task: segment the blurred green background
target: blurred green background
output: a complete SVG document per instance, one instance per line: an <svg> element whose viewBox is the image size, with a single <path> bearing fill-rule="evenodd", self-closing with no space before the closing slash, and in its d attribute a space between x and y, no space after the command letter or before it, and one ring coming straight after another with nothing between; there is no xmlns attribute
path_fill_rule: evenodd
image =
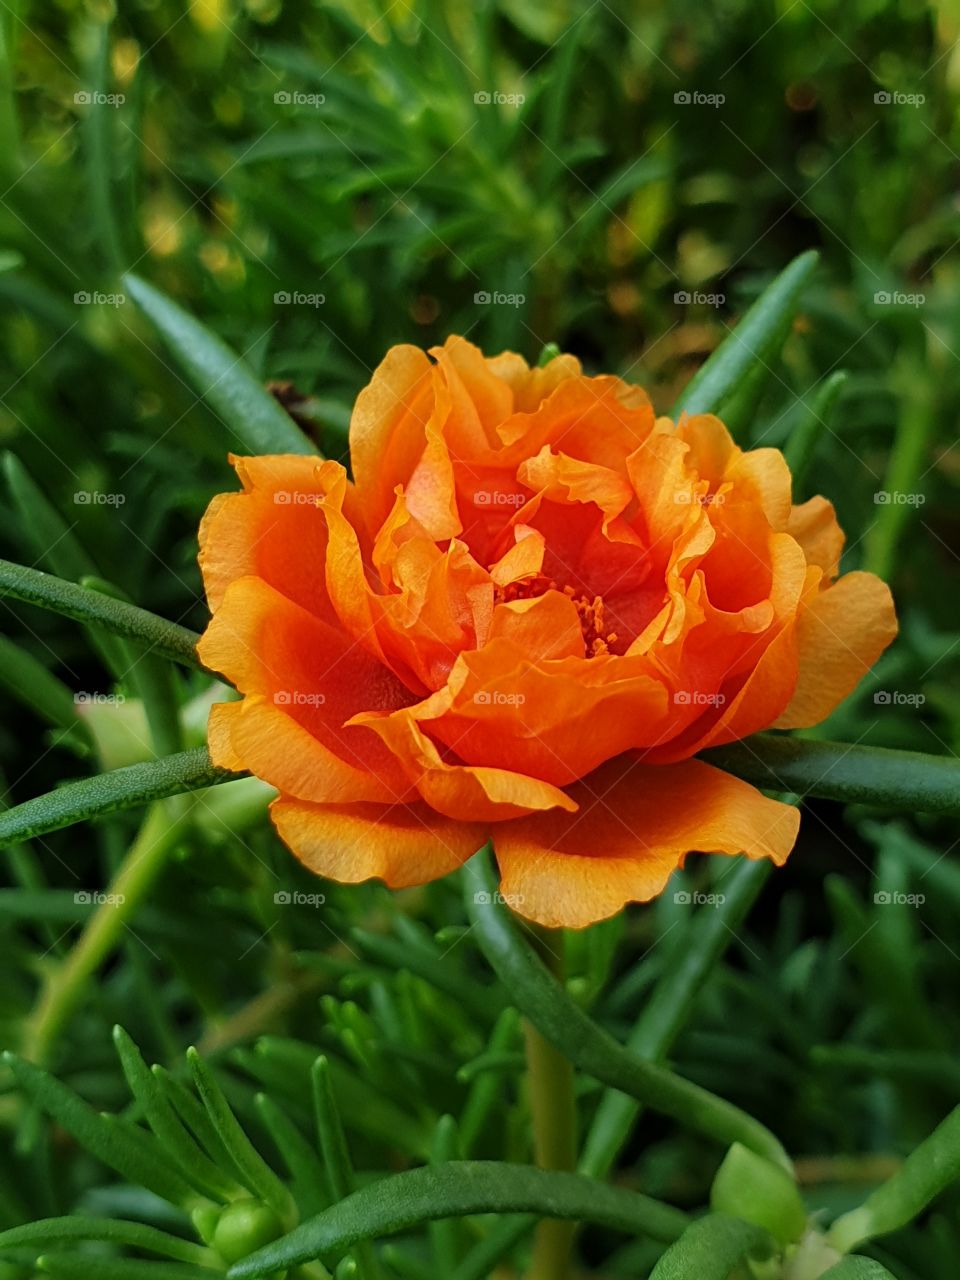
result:
<svg viewBox="0 0 960 1280"><path fill-rule="evenodd" d="M817 389L837 370L848 374L798 498L821 491L834 501L849 539L845 567L872 567L893 583L902 637L822 734L942 754L960 747L960 624L958 620L960 341L960 4L884 0L537 3L336 4L214 0L34 5L15 0L0 7L0 443L8 452L0 555L73 577L95 571L144 606L200 630L206 617L195 560L197 523L211 495L234 484L224 456L237 443L170 366L151 328L120 291L119 272L133 268L220 334L291 406L327 455L343 456L351 402L392 342L430 344L459 331L491 353L509 346L535 361L548 341L645 386L662 412L767 281L802 249L819 248L823 263L769 382L748 443L780 445L810 415ZM816 1202L846 1204L924 1134L957 1093L960 874L948 856L958 833L942 820L899 820L812 803L799 848L716 973L675 1056L687 1074L754 1109L800 1154ZM193 1038L224 1052L270 1027L321 1045L370 1078L416 1129L352 1121L364 1168L394 1167L417 1154L439 1110L461 1105L451 1073L483 1048L486 1037L422 979L375 964L363 947L343 943L356 924L423 946L462 915L449 885L396 900L375 887L330 891L326 912L271 910L276 879L315 891L265 829L239 844L211 820L177 851L104 980L63 1029L52 1063L98 1105L121 1106L122 1081L108 1041L111 1022L122 1019L155 1058L171 1063ZM64 957L88 911L72 895L105 884L134 828L127 818L53 835L18 853L0 903L0 1020L17 1047L46 972ZM666 899L575 950L584 983L609 1024L621 1032L671 950L658 946L680 918ZM81 737L42 717L0 652L0 761L14 802L98 767ZM118 1196L76 1152L56 1165L7 1092L0 1119L20 1132L21 1165L0 1175L0 1198L8 1221ZM79 626L0 602L3 633L71 690L110 692L111 676ZM657 1121L619 1172L657 1194L701 1199L712 1167ZM881 1254L902 1280L954 1277L960 1245L957 1199ZM383 1045L386 993L417 1008L417 1047L400 1082L362 1057L355 1037ZM132 748L117 724L136 713L134 688L98 728L101 761L122 762ZM227 1064L237 1105L252 1114L253 1082L276 1078L244 1047ZM509 1085L505 1148L524 1159L524 1099ZM874 893L923 891L923 906L880 911ZM595 1274L646 1275L644 1257L634 1253ZM23 496L36 485L57 515L38 523ZM653 947L654 962L635 972L630 957ZM354 995L365 1011L358 1022L339 1003ZM151 1221L157 1207L142 1198L131 1211Z"/></svg>

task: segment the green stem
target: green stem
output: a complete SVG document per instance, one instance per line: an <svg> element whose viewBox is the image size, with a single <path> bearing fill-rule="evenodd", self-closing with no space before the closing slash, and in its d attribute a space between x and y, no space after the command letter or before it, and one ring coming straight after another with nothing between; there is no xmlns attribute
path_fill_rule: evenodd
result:
<svg viewBox="0 0 960 1280"><path fill-rule="evenodd" d="M41 1065L48 1061L60 1031L81 1000L90 980L120 939L127 924L149 893L170 852L182 833L187 821L190 805L172 819L165 805L157 804L150 809L138 835L78 942L65 959L49 974L26 1028L24 1056Z"/></svg>
<svg viewBox="0 0 960 1280"><path fill-rule="evenodd" d="M526 1054L535 1159L538 1168L549 1170L572 1171L576 1163L576 1113L573 1066L529 1020L524 1020L523 1028ZM570 1271L571 1251L577 1223L558 1219L543 1219L537 1227L528 1280L567 1280ZM556 957L550 944L545 940L540 950L545 960L553 959L555 976L561 978L562 961ZM553 936L562 945L562 933Z"/></svg>

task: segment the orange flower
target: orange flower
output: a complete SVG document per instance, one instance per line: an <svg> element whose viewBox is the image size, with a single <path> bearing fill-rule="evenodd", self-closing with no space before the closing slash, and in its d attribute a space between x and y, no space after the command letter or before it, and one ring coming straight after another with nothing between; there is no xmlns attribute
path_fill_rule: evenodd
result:
<svg viewBox="0 0 960 1280"><path fill-rule="evenodd" d="M279 789L271 814L282 839L313 872L349 883L377 876L398 888L448 874L492 837L505 894L521 913L546 925L581 927L658 893L689 850L785 860L797 836L798 811L691 756L764 728L813 726L847 695L897 632L890 592L878 578L859 571L837 578L843 535L826 498L792 506L790 471L777 449L740 450L714 416L656 420L645 392L610 376L586 377L568 354L534 370L512 352L490 359L456 336L428 355L410 346L393 347L357 401L349 431L354 482L338 463L300 456L234 458L244 491L215 498L201 527L201 565L213 618L199 647L203 662L235 683L243 700L214 706L209 729L211 755L219 766L249 770Z"/></svg>

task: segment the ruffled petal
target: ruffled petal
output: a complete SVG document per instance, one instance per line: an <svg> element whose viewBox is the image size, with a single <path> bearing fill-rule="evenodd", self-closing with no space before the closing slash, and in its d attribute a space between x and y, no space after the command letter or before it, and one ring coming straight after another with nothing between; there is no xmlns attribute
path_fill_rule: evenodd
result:
<svg viewBox="0 0 960 1280"><path fill-rule="evenodd" d="M488 833L482 825L445 819L421 804L388 807L369 805L336 806L309 804L282 797L271 804L271 816L281 838L301 862L314 873L344 883L356 883L373 878L383 879L394 890L424 883L442 877L462 865L484 842Z"/></svg>
<svg viewBox="0 0 960 1280"><path fill-rule="evenodd" d="M776 728L804 728L819 724L848 695L896 636L898 628L892 596L886 584L870 573L851 572L815 596L797 619L797 638L799 653L799 673L795 692L786 710L775 723Z"/></svg>
<svg viewBox="0 0 960 1280"><path fill-rule="evenodd" d="M795 843L799 822L798 809L767 798L750 785L698 760L671 766L649 767L622 759L614 760L568 790L580 805L576 815L552 812L497 825L492 834L501 874L501 891L517 912L547 927L581 928L617 913L628 901L645 901L659 894L689 851L767 857L782 865Z"/></svg>

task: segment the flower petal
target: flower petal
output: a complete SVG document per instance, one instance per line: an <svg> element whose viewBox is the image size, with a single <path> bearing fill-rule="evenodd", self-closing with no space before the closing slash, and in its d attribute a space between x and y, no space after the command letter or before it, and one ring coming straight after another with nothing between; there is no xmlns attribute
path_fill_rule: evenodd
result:
<svg viewBox="0 0 960 1280"><path fill-rule="evenodd" d="M799 810L768 798L748 784L698 760L670 766L646 766L621 758L604 766L568 790L581 806L575 815L557 812L533 815L496 826L492 835L501 874L501 891L519 913L547 927L581 928L617 913L628 901L647 901L662 891L672 873L689 851L767 857L782 865L794 845L799 825Z"/></svg>
<svg viewBox="0 0 960 1280"><path fill-rule="evenodd" d="M372 878L381 878L394 889L422 884L446 875L464 863L484 843L487 834L484 826L442 818L424 805L385 806L363 805L336 806L308 804L282 796L271 805L271 816L281 838L304 865L314 873L344 883L356 883Z"/></svg>
<svg viewBox="0 0 960 1280"><path fill-rule="evenodd" d="M896 636L898 628L892 597L888 586L873 574L853 571L816 596L798 617L799 674L796 689L787 708L775 723L776 728L804 728L819 724L848 695Z"/></svg>

